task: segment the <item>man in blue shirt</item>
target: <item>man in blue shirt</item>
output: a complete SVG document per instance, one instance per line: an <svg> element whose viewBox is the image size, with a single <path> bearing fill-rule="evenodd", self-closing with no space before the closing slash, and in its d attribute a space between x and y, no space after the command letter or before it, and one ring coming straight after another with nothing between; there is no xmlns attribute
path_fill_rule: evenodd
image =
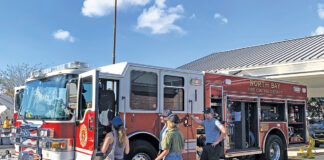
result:
<svg viewBox="0 0 324 160"><path fill-rule="evenodd" d="M204 111L205 120L201 120L191 115L192 119L199 124L200 124L204 126L206 138L205 145L203 148L203 151L201 156L201 160L219 160L220 153L222 150L220 144L220 143L224 138L226 134L226 130L224 126L217 120L213 118L214 112L212 108L205 108Z"/></svg>

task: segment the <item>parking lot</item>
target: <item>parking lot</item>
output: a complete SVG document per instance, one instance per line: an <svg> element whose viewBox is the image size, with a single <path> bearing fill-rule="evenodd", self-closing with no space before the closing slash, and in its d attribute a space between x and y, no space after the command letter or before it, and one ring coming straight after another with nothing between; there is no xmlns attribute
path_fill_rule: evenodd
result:
<svg viewBox="0 0 324 160"><path fill-rule="evenodd" d="M322 145L318 148L316 148L312 151L317 155L313 158L309 160L324 160L324 145ZM295 150L291 150L288 152L289 160L307 160L307 158L301 158L297 157L297 153L300 151L297 149L293 149ZM5 152L7 150L8 150L12 153L14 153L14 146L12 145L0 145L0 152L1 154ZM306 152L306 147L305 150Z"/></svg>

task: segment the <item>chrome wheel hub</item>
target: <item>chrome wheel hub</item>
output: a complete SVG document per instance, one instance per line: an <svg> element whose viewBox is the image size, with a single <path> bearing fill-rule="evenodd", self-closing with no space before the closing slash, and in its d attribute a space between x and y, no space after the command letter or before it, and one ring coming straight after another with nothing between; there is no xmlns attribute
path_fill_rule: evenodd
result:
<svg viewBox="0 0 324 160"><path fill-rule="evenodd" d="M279 144L277 142L273 142L272 144L271 142L270 149L270 159L273 160L279 160L280 156L281 153Z"/></svg>
<svg viewBox="0 0 324 160"><path fill-rule="evenodd" d="M150 156L148 154L144 153L139 153L135 155L132 159L133 160L151 160Z"/></svg>

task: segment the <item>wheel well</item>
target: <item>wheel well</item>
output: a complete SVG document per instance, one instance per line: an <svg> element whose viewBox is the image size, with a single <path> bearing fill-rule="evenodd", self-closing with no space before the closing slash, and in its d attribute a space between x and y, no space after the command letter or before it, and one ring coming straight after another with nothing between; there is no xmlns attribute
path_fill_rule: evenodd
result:
<svg viewBox="0 0 324 160"><path fill-rule="evenodd" d="M276 129L273 129L270 131L268 133L265 137L266 139L263 140L263 152L265 152L265 147L266 141L270 135L275 135L279 136L282 141L286 150L287 146L286 141L284 134L279 129L275 128Z"/></svg>
<svg viewBox="0 0 324 160"><path fill-rule="evenodd" d="M159 140L155 137L149 134L144 133L140 133L135 135L134 135L129 138L130 143L131 142L139 139L144 140L152 144L157 150L158 152L159 144Z"/></svg>

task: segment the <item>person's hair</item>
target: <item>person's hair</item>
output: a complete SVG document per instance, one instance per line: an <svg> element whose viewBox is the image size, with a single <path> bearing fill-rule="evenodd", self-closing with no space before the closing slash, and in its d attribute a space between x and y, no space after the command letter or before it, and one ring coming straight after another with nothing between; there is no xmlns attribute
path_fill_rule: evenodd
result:
<svg viewBox="0 0 324 160"><path fill-rule="evenodd" d="M170 129L177 128L177 124L173 122L169 121L167 121L168 125L169 130Z"/></svg>
<svg viewBox="0 0 324 160"><path fill-rule="evenodd" d="M114 125L114 127L118 134L118 140L120 144L120 147L123 147L125 143L126 136L126 132L123 126L122 125L115 127Z"/></svg>

